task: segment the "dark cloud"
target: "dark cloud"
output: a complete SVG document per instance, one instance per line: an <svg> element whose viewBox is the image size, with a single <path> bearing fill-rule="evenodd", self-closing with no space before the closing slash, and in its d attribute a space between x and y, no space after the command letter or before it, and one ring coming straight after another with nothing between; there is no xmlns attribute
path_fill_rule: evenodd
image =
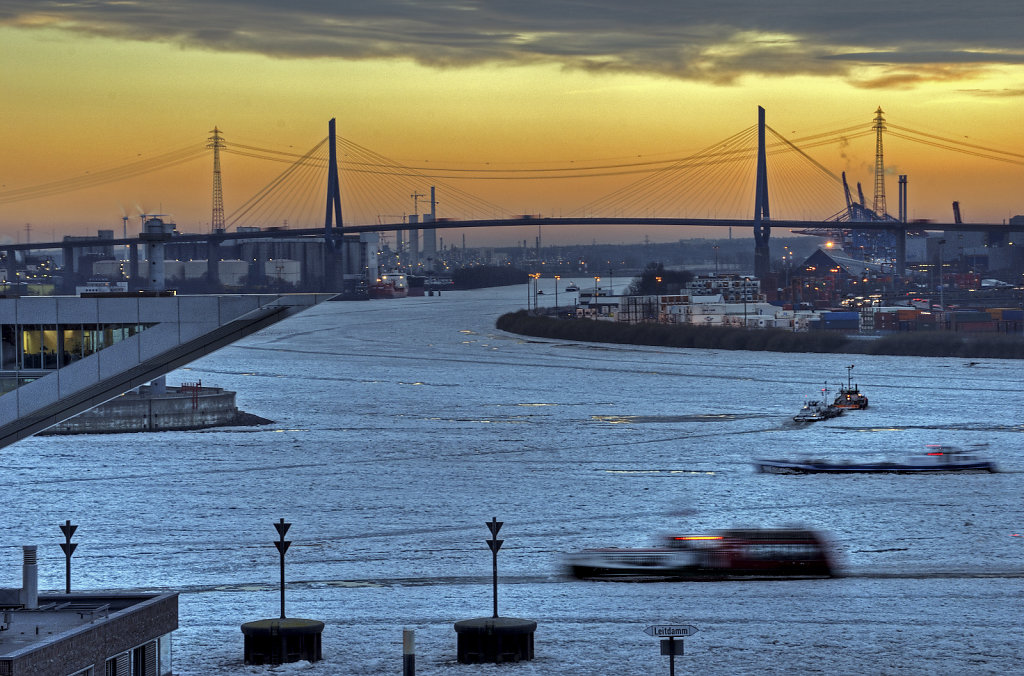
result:
<svg viewBox="0 0 1024 676"><path fill-rule="evenodd" d="M983 51L916 51L912 49L905 49L900 51L890 52L868 52L835 54L827 57L831 59L854 61L864 63L903 64L1019 64L1024 63L1024 51L1018 53Z"/></svg>
<svg viewBox="0 0 1024 676"><path fill-rule="evenodd" d="M260 53L279 58L407 58L429 66L447 67L486 63L552 63L586 71L634 72L727 83L746 73L773 75L800 74L846 76L858 86L910 86L945 74L925 66L960 66L959 76L998 64L1021 64L1024 58L1019 36L1024 26L1024 8L1007 0L918 0L823 3L818 0L793 0L776 4L762 0L631 0L379 0L356 2L341 0L86 0L0 0L0 25L57 27L76 32L124 39L167 42L200 49ZM867 78L853 73L863 66L913 66L905 71Z"/></svg>
<svg viewBox="0 0 1024 676"><path fill-rule="evenodd" d="M1004 89L969 89L959 90L963 93L984 97L1003 98L1013 98L1024 97L1024 88L1006 88Z"/></svg>

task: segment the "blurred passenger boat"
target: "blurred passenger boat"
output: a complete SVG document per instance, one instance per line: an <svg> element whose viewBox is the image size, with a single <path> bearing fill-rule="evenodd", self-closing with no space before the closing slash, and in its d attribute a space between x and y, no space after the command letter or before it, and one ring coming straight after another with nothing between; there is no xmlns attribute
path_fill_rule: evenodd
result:
<svg viewBox="0 0 1024 676"><path fill-rule="evenodd" d="M971 473L996 472L996 464L972 451L965 451L954 446L936 444L927 446L924 453L910 456L903 462L874 462L856 463L847 461L838 463L815 459L795 460L773 460L761 459L755 460L754 465L758 472L780 474L839 473L948 473L952 472Z"/></svg>
<svg viewBox="0 0 1024 676"><path fill-rule="evenodd" d="M611 548L587 549L566 555L565 562L571 575L578 578L647 578L688 580L739 579L770 579L800 577L831 577L834 573L832 561L824 540L816 531L802 529L730 529L707 535L667 536L663 546L651 548Z"/></svg>

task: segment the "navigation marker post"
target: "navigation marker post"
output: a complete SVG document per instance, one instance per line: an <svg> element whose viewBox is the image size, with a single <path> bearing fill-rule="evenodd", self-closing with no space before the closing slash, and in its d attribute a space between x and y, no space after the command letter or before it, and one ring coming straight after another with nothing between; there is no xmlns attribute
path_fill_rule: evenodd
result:
<svg viewBox="0 0 1024 676"><path fill-rule="evenodd" d="M321 637L325 625L321 621L299 618L285 618L285 554L292 543L283 538L292 525L282 518L273 524L280 537L274 544L279 553L280 565L280 618L258 620L241 624L241 630L244 636L244 664L249 665L280 664L300 661L316 662L322 660Z"/></svg>
<svg viewBox="0 0 1024 676"><path fill-rule="evenodd" d="M698 628L692 625L665 625L650 625L644 629L644 633L650 636L662 638L661 645L661 654L670 656L670 676L675 676L674 655L684 655L684 644L681 640L676 644L674 639L691 636L697 632Z"/></svg>
<svg viewBox="0 0 1024 676"><path fill-rule="evenodd" d="M486 541L492 552L493 566L493 617L498 618L498 609L497 572L497 553L504 541L496 539L498 533L504 522L498 522L494 516L492 520L486 524L492 535L492 539Z"/></svg>
<svg viewBox="0 0 1024 676"><path fill-rule="evenodd" d="M509 617L499 617L497 601L497 554L504 541L496 537L503 524L494 517L486 524L492 536L486 541L492 553L493 593L493 616L458 621L453 624L457 637L457 661L462 664L473 663L494 663L528 661L534 659L534 633L537 625L536 621Z"/></svg>
<svg viewBox="0 0 1024 676"><path fill-rule="evenodd" d="M71 558L78 544L71 542L71 538L79 526L71 524L70 520L66 520L65 524L59 526L66 539L66 543L59 543L66 557L66 594L71 594Z"/></svg>
<svg viewBox="0 0 1024 676"><path fill-rule="evenodd" d="M285 554L292 542L284 540L284 536L290 528L292 524L286 523L282 517L279 522L274 524L275 528L279 534L279 540L274 542L275 546L279 552L280 558L280 606L281 604L280 618L285 620Z"/></svg>

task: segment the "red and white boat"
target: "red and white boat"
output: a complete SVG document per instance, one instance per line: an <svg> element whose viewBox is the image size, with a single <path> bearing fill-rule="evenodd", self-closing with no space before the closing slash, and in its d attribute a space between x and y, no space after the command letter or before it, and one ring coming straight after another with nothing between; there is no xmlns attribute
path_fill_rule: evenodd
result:
<svg viewBox="0 0 1024 676"><path fill-rule="evenodd" d="M408 282L405 274L400 272L386 272L380 274L375 284L371 285L369 289L369 294L371 298L405 298L408 294Z"/></svg>

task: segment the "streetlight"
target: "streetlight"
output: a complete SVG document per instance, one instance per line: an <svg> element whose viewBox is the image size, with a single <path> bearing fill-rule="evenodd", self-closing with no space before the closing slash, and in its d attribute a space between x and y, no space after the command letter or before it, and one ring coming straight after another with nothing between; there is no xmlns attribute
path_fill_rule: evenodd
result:
<svg viewBox="0 0 1024 676"><path fill-rule="evenodd" d="M554 275L555 285L555 312L556 318L558 315L558 283L560 279L560 275Z"/></svg>
<svg viewBox="0 0 1024 676"><path fill-rule="evenodd" d="M940 295L940 311L944 311L944 287L942 271L943 261L943 246L946 242L945 238L938 240L938 280Z"/></svg>
<svg viewBox="0 0 1024 676"><path fill-rule="evenodd" d="M750 278L745 276L744 281L743 295L744 303L744 319L743 328L746 329L747 327L747 293L749 288L749 284Z"/></svg>
<svg viewBox="0 0 1024 676"><path fill-rule="evenodd" d="M719 260L718 256L719 246L715 244L713 247L715 259L715 275L717 276L719 272Z"/></svg>

